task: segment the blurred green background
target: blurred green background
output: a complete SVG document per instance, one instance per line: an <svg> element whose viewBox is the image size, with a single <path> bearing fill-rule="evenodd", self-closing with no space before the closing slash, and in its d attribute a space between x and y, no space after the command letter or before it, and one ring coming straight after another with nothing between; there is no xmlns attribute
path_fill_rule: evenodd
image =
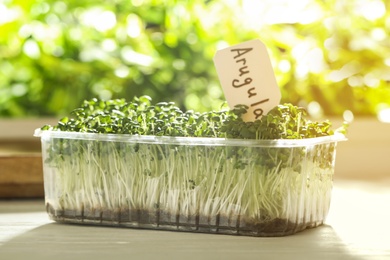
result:
<svg viewBox="0 0 390 260"><path fill-rule="evenodd" d="M47 0L43 1L23 0L0 0L0 117L60 116L79 106L82 100L97 97L104 99L117 98L130 99L134 96L149 95L156 101L175 101L181 108L202 111L219 108L224 99L212 59L218 49L256 38L260 39L267 45L278 83L282 91L282 101L307 107L311 113L327 115L342 115L346 110L357 116L373 116L390 107L390 0L300 0L296 1L280 0L182 0L106 0L100 1L84 0Z"/></svg>

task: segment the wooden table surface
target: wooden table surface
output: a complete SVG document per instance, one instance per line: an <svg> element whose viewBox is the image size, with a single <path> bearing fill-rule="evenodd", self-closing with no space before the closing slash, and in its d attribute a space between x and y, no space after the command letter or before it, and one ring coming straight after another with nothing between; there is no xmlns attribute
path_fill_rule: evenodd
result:
<svg viewBox="0 0 390 260"><path fill-rule="evenodd" d="M336 182L334 187L331 208L325 225L286 237L266 238L177 232L147 230L60 224L50 221L46 213L43 200L0 200L0 260L35 259L49 259L53 260L68 259L169 259L276 259L312 259L316 260L325 259L390 259L390 187L388 182L374 183L350 182Z"/></svg>

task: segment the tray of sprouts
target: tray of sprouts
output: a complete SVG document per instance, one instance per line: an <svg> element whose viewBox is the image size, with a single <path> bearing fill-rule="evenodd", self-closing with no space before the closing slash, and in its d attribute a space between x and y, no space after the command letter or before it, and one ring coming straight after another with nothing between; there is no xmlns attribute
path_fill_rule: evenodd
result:
<svg viewBox="0 0 390 260"><path fill-rule="evenodd" d="M279 105L260 119L253 122L244 122L240 116L247 111L245 106L238 106L233 109L201 113L192 111L182 111L172 102L153 103L148 96L140 96L129 101L118 99L105 101L96 99L87 100L67 117L62 118L55 126L46 125L35 131L35 136L41 137L46 208L50 218L58 222L138 228L254 236L285 236L323 224L328 212L330 204L337 143L345 139L346 126L333 130L329 121L315 122L308 120L304 109L288 104Z"/></svg>

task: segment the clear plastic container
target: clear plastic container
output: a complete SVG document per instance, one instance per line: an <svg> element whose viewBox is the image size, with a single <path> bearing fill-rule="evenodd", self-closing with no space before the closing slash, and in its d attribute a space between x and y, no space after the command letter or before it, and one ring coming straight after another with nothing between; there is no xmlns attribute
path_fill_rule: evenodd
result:
<svg viewBox="0 0 390 260"><path fill-rule="evenodd" d="M337 141L346 140L343 135L297 140L240 140L213 138L164 137L98 134L36 130L35 136L41 137L44 173L45 203L50 218L58 222L155 229L257 236L283 236L321 225L327 216L330 203Z"/></svg>

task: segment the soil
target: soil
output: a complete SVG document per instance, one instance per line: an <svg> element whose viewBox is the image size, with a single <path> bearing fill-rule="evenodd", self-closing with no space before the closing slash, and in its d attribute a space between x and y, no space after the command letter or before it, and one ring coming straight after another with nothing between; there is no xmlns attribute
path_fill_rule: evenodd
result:
<svg viewBox="0 0 390 260"><path fill-rule="evenodd" d="M308 228L313 228L323 223L294 223L286 219L278 218L266 221L257 221L246 219L241 216L224 216L218 215L211 217L201 216L197 215L193 216L188 216L173 214L157 210L154 213L146 210L131 210L127 208L118 209L114 211L101 209L87 209L83 208L77 211L73 210L60 210L56 209L47 202L46 209L50 218L58 222L65 223L100 225L126 227L166 230L187 231L195 232L240 235L264 237L271 236L284 236L293 234Z"/></svg>

